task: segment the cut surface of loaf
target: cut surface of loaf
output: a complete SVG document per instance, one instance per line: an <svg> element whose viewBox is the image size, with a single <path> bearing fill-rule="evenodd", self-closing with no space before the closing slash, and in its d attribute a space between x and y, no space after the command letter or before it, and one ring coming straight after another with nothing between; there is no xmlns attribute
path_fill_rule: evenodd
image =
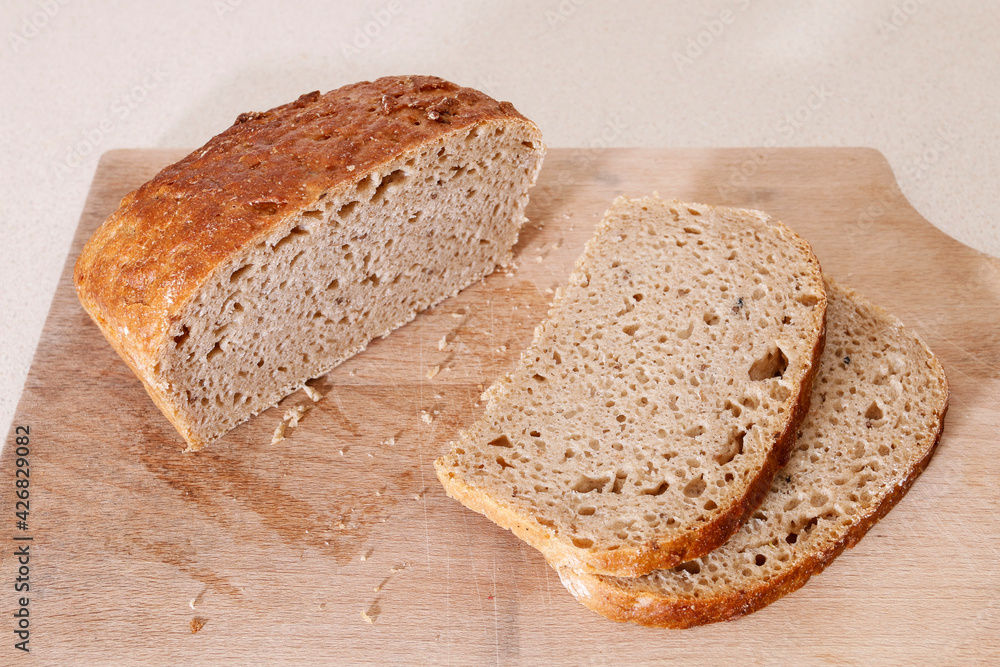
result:
<svg viewBox="0 0 1000 667"><path fill-rule="evenodd" d="M242 114L236 124L123 199L120 207L91 238L77 262L74 276L81 302L191 448L197 450L362 349L372 340L410 321L419 312L508 263L545 150L538 128L508 104L434 77L389 77L303 97L269 112Z"/></svg>
<svg viewBox="0 0 1000 667"><path fill-rule="evenodd" d="M852 546L902 497L928 463L939 439L948 402L948 388L942 367L925 345L889 314L850 291L830 283L827 342L812 397L812 407L803 422L792 457L751 519L724 545L704 557L638 578L602 577L557 567L564 584L584 605L612 619L653 626L681 628L735 618L754 611L795 590L832 561L844 548Z"/></svg>
<svg viewBox="0 0 1000 667"><path fill-rule="evenodd" d="M437 474L449 495L518 535L555 563L589 571L635 576L702 556L729 538L759 501L786 456L805 408L824 337L825 291L818 262L805 241L761 212L652 199L618 199L607 213L515 370L489 388L484 416L454 442L450 453L436 461Z"/></svg>

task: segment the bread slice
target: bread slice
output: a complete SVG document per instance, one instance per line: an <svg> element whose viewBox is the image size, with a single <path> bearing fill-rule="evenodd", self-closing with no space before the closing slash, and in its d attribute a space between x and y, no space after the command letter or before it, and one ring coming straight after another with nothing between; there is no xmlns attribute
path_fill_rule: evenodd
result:
<svg viewBox="0 0 1000 667"><path fill-rule="evenodd" d="M528 197L545 153L539 130L509 104L434 77L389 77L303 97L267 112L242 114L233 126L123 199L120 207L90 239L75 266L75 281L82 304L192 449L198 449L361 350L372 340L412 320L416 314L510 261Z"/></svg>
<svg viewBox="0 0 1000 667"><path fill-rule="evenodd" d="M653 626L681 628L735 618L754 611L795 590L859 539L900 500L929 461L941 434L949 393L942 366L918 337L904 329L898 320L854 293L830 283L829 287L828 338L812 398L812 407L803 422L791 461L777 476L769 494L748 523L724 545L702 558L634 579L597 576L558 567L563 583L584 605L612 619Z"/></svg>
<svg viewBox="0 0 1000 667"><path fill-rule="evenodd" d="M436 462L437 474L449 495L515 533L556 564L588 571L634 576L701 556L724 542L756 507L787 455L799 421L806 410L816 363L823 345L826 299L819 265L806 242L764 213L660 200L618 198L603 220L516 369L489 388L484 416L458 438L449 454Z"/></svg>

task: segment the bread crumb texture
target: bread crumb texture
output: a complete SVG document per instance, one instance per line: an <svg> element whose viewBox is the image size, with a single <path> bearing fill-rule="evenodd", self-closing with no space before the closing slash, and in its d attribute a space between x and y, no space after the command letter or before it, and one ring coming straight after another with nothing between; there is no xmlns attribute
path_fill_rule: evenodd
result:
<svg viewBox="0 0 1000 667"><path fill-rule="evenodd" d="M659 626L684 627L730 619L756 610L800 587L848 546L855 544L902 496L929 461L940 435L949 394L942 366L922 342L886 312L849 291L830 284L827 344L813 391L812 406L802 424L791 460L774 480L769 494L750 520L727 543L703 557L638 578L602 577L560 568L560 575L568 590L589 607L614 619Z"/></svg>
<svg viewBox="0 0 1000 667"><path fill-rule="evenodd" d="M91 238L76 264L75 279L81 302L193 449L198 449L366 347L368 342L412 320L417 313L508 263L545 150L538 129L509 104L434 77L389 77L345 87L320 96L317 91L269 112L242 114L234 126L124 198L121 206Z"/></svg>
<svg viewBox="0 0 1000 667"><path fill-rule="evenodd" d="M763 494L791 443L822 344L826 298L818 263L804 240L762 213L646 198L621 199L610 209L555 302L516 369L487 390L485 415L454 443L451 453L436 462L438 474L449 494L515 532L555 562L588 570L632 576L686 560L685 554L704 553L725 540L746 516L748 496Z"/></svg>

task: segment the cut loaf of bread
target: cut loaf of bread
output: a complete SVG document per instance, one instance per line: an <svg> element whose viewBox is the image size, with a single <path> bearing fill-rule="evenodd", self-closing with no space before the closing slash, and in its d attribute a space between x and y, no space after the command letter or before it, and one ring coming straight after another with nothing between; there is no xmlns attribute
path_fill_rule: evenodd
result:
<svg viewBox="0 0 1000 667"><path fill-rule="evenodd" d="M169 420L196 450L361 350L372 340L410 321L419 312L507 263L524 218L523 211L545 153L539 130L509 104L434 77L389 77L303 97L267 112L242 114L233 126L123 199L120 207L90 239L75 266L75 281L81 302Z"/></svg>
<svg viewBox="0 0 1000 667"><path fill-rule="evenodd" d="M565 586L586 606L614 620L653 626L681 628L735 618L761 608L803 585L812 574L819 572L841 552L854 544L900 500L929 461L940 437L948 401L948 389L942 366L924 344L889 314L854 294L831 283L829 287L828 337L814 389L811 408L803 422L791 460L775 479L769 494L748 523L724 545L704 557L638 578L602 577L557 567Z"/></svg>
<svg viewBox="0 0 1000 667"><path fill-rule="evenodd" d="M601 223L516 369L489 388L484 416L459 436L450 453L436 462L437 473L448 494L538 548L553 563L586 571L635 576L702 556L724 542L756 507L787 455L808 400L824 336L825 293L819 264L805 241L761 212L659 200L618 198Z"/></svg>

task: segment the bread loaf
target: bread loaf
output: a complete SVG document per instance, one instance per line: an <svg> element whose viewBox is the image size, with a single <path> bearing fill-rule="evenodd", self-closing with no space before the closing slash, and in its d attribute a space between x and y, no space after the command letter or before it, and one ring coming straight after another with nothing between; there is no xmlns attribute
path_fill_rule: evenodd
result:
<svg viewBox="0 0 1000 667"><path fill-rule="evenodd" d="M242 114L230 128L123 199L120 207L93 235L75 265L75 281L81 303L192 449L200 448L360 350L375 336L384 336L430 306L508 262L544 152L539 129L507 103L433 77L388 77L320 94L316 91L268 112Z"/></svg>
<svg viewBox="0 0 1000 667"><path fill-rule="evenodd" d="M731 536L755 508L786 458L808 401L816 365L823 346L826 299L819 264L805 241L763 213L651 199L618 199L610 209L515 370L489 388L484 416L460 436L448 455L436 461L437 473L448 494L523 538L558 566L633 577L706 554Z"/></svg>
<svg viewBox="0 0 1000 667"><path fill-rule="evenodd" d="M939 439L948 402L948 388L942 367L927 347L892 316L853 293L831 284L829 288L828 337L812 399L812 406L802 424L792 458L775 479L769 494L750 520L727 543L706 556L638 578L603 577L557 567L565 586L586 606L610 618L654 626L682 628L734 618L759 609L803 585L847 547L852 546L900 500L929 461Z"/></svg>

